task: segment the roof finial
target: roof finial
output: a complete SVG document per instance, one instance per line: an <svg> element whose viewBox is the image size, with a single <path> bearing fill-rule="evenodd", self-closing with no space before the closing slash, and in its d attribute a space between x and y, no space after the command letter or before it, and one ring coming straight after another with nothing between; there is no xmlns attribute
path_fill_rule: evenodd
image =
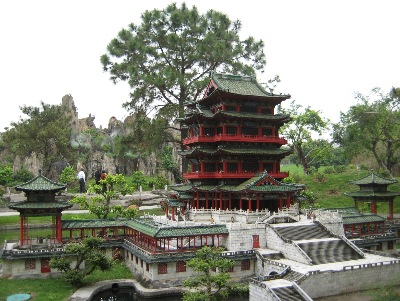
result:
<svg viewBox="0 0 400 301"><path fill-rule="evenodd" d="M39 169L39 174L41 177L42 173L42 169Z"/></svg>

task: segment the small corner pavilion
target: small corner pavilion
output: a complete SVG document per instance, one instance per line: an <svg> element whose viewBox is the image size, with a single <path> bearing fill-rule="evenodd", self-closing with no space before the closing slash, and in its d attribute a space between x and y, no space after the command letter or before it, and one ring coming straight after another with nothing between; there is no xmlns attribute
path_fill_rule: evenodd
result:
<svg viewBox="0 0 400 301"><path fill-rule="evenodd" d="M54 182L43 176L40 169L39 175L27 182L15 187L16 191L23 191L27 199L21 202L11 204L8 208L16 210L20 213L20 246L28 245L32 243L28 232L29 228L28 219L30 217L45 216L52 216L52 220L53 236L54 242L61 243L62 241L62 225L61 221L62 211L73 206L72 204L64 201L57 201L55 197L56 193L60 191L65 190L66 186L65 184Z"/></svg>
<svg viewBox="0 0 400 301"><path fill-rule="evenodd" d="M392 220L394 212L394 198L400 195L400 192L396 192L388 191L387 187L392 184L397 183L397 180L393 179L388 179L380 176L372 172L372 173L364 177L357 180L350 181L350 183L355 184L359 186L359 191L353 192L347 192L344 194L353 198L355 207L357 207L358 203L370 203L370 212L376 214L377 214L377 202L387 202L389 206L389 211L388 220Z"/></svg>

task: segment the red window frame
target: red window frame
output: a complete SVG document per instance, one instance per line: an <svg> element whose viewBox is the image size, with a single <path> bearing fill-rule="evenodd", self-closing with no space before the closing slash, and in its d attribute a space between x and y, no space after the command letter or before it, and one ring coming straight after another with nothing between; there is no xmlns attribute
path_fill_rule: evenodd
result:
<svg viewBox="0 0 400 301"><path fill-rule="evenodd" d="M186 272L186 262L184 261L180 261L176 262L176 272Z"/></svg>
<svg viewBox="0 0 400 301"><path fill-rule="evenodd" d="M25 260L25 269L27 270L36 269L36 259L29 259Z"/></svg>
<svg viewBox="0 0 400 301"><path fill-rule="evenodd" d="M250 270L250 260L242 260L241 265L241 269L242 271L249 270Z"/></svg>
<svg viewBox="0 0 400 301"><path fill-rule="evenodd" d="M166 274L168 273L167 268L167 263L159 263L158 266L158 274Z"/></svg>

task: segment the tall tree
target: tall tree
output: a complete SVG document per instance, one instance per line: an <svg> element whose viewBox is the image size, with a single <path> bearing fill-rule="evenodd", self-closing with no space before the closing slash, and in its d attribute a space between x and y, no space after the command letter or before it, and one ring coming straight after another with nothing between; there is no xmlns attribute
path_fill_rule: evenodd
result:
<svg viewBox="0 0 400 301"><path fill-rule="evenodd" d="M256 70L261 70L266 64L262 41L257 41L252 37L240 40L241 21L231 21L225 14L212 10L203 15L199 13L196 7L188 8L184 2L179 8L174 2L162 10L145 11L141 17L142 21L140 25L130 24L128 28L120 31L117 37L112 40L107 47L107 53L101 56L101 61L104 70L110 73L112 82L127 81L132 89L131 101L123 105L129 109L137 109L154 110L159 114L170 118L183 117L184 101L193 101L200 97L204 88L208 83L208 74L214 70L242 73L246 75L254 75Z"/></svg>
<svg viewBox="0 0 400 301"><path fill-rule="evenodd" d="M72 155L73 151L69 144L71 135L70 117L65 114L65 108L61 105L52 105L41 102L41 107L25 106L20 107L21 111L29 117L25 119L21 117L20 121L11 123L12 128L7 131L3 134L3 142L11 146L11 150L15 155L19 155L25 157L35 153L43 156L43 171L46 176L50 170L51 163L59 161L70 161L74 158Z"/></svg>
<svg viewBox="0 0 400 301"><path fill-rule="evenodd" d="M370 95L364 95L357 93L355 97L359 103L350 107L347 113L341 113L341 119L340 123L335 124L333 128L333 140L344 147L349 158L363 153L372 154L376 161L380 169L392 174L395 164L399 162L400 158L400 117L399 98L396 93L400 89L393 88L390 93L384 93L379 87L372 90Z"/></svg>
<svg viewBox="0 0 400 301"><path fill-rule="evenodd" d="M323 132L329 128L329 121L321 116L321 112L313 110L309 106L303 109L301 105L295 103L293 100L287 110L281 106L277 107L279 112L285 114L290 114L292 121L288 123L281 129L281 133L289 140L289 145L293 150L303 168L305 173L308 174L310 170L310 160L313 156L310 156L310 151L315 151L312 148L307 154L304 149L305 144L311 145L312 137L313 134L317 134L321 136Z"/></svg>

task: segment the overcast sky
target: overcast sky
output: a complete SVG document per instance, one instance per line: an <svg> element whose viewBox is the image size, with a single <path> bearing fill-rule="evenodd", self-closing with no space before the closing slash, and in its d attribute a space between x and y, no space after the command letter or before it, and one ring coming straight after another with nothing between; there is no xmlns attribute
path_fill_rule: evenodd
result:
<svg viewBox="0 0 400 301"><path fill-rule="evenodd" d="M187 6L196 5L201 14L213 9L227 14L231 20L239 19L242 23L241 37L251 36L264 41L267 64L264 74L257 78L262 83L278 74L282 78L277 91L290 94L297 103L321 111L323 116L337 122L341 111L346 111L355 103L354 92L366 94L374 87L379 87L388 92L392 86L400 87L400 28L398 19L400 1L361 1L347 0L323 1L295 0L291 1L249 0L244 1L224 0L187 0ZM41 0L13 0L0 2L1 63L0 68L0 131L18 119L21 114L19 107L23 105L40 106L40 101L50 104L60 104L64 95L71 94L78 109L79 118L95 115L95 125L107 127L109 118L113 116L121 120L129 114L120 106L129 99L129 88L126 83L112 84L107 73L103 73L99 58L106 52L106 46L118 33L130 23L141 24L140 16L145 10L162 9L173 1L149 0L114 1L92 0L45 1Z"/></svg>

